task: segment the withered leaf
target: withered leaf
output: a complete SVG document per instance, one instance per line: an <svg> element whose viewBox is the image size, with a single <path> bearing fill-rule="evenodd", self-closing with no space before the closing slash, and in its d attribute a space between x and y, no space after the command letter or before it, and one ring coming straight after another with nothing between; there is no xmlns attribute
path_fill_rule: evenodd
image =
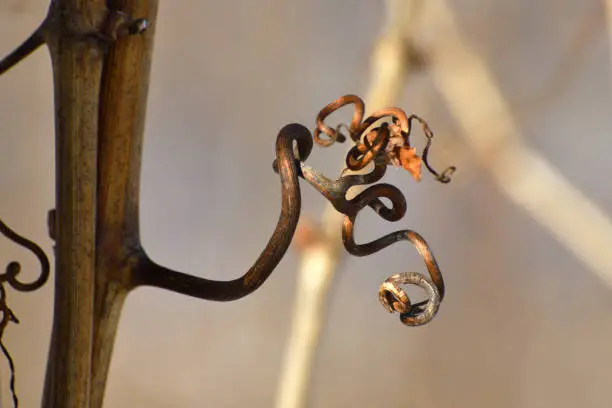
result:
<svg viewBox="0 0 612 408"><path fill-rule="evenodd" d="M421 167L422 159L416 153L416 149L409 147L401 147L397 149L397 156L402 167L408 171L412 175L416 181L421 181Z"/></svg>

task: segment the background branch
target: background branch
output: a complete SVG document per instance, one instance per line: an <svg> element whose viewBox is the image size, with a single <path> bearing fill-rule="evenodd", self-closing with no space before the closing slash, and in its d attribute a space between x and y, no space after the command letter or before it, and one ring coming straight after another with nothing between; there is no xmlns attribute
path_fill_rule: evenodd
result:
<svg viewBox="0 0 612 408"><path fill-rule="evenodd" d="M438 89L448 106L479 163L488 170L504 194L550 232L560 243L608 286L612 288L612 252L608 248L612 247L612 224L608 215L570 182L563 177L562 173L537 152L527 146L522 139L520 129L487 64L459 28L450 6L443 0L435 0L429 3L431 15L437 19L436 24L446 31L445 41L437 50L432 62L432 73ZM465 103L468 95L476 96L469 99L470 103Z"/></svg>
<svg viewBox="0 0 612 408"><path fill-rule="evenodd" d="M331 286L343 258L343 248L341 230L344 217L327 202L319 229L313 232L315 239L301 248L293 315L279 382L277 387L276 408L302 408L307 406L311 375L322 330L324 325ZM418 18L423 4L423 0L391 0L388 5L385 22L372 54L370 71L369 88L364 99L368 111L365 116L378 109L395 105L404 89L406 78L414 50L406 46L409 38L404 31L404 23L411 28ZM364 188L354 188L351 192L354 196ZM370 168L366 168L361 172L366 173Z"/></svg>

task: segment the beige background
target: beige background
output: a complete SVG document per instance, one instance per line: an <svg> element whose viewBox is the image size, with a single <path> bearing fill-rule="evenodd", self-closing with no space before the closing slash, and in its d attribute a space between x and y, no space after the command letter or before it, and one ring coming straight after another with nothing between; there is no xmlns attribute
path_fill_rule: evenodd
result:
<svg viewBox="0 0 612 408"><path fill-rule="evenodd" d="M421 268L420 259L402 244L365 259L347 258L338 276L312 384L311 407L327 407L609 407L612 354L612 297L609 289L521 210L505 199L485 171L476 164L427 73L414 76L404 91L401 107L426 117L437 135L432 158L440 167L452 161L460 167L452 184L443 186L426 177L417 185L403 173L392 171L388 179L406 192L409 208L406 219L390 226L368 213L358 221L358 239L374 238L394 227L411 227L423 234L436 253L447 281L448 295L435 322L419 329L406 328L379 306L376 294L379 283L391 274ZM229 2L199 1L162 1L158 22L144 152L141 219L144 245L154 260L200 276L229 279L243 273L262 249L277 220L280 203L279 180L271 170L276 133L284 124L296 121L312 127L316 113L325 104L345 93L363 94L367 88L369 52L383 20L384 2L364 0L240 0ZM610 185L610 63L602 7L597 1L503 1L461 0L452 3L461 27L488 61L513 108L528 144L539 151L607 212L612 213L612 189ZM106 399L106 407L271 407L291 313L297 256L291 250L267 283L251 297L231 304L206 302L155 289L139 289L128 298L117 342ZM53 101L48 53L41 50L0 79L0 216L17 231L52 249L46 234L46 213L54 204ZM18 365L18 391L24 408L39 406L51 319L52 281L42 291L26 295L9 290L9 303L23 323L9 326L5 339ZM33 30L46 13L46 1L0 1L0 55L9 52ZM344 148L314 151L310 162L331 175L338 171ZM26 271L38 267L28 253L1 239L0 261L21 260ZM316 217L323 210L324 200L305 185L304 213ZM421 33L422 43L432 47L444 42L444 32L430 27ZM8 404L6 363L1 359L3 401ZM584 34L586 39L571 51L571 42ZM468 92L464 101L479 97Z"/></svg>

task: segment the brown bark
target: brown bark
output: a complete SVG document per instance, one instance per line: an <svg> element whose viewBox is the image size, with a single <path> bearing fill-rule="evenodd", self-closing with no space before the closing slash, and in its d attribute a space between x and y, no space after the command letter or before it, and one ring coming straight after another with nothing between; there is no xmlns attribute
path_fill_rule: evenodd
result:
<svg viewBox="0 0 612 408"><path fill-rule="evenodd" d="M153 28L157 9L157 1L139 0L109 1L99 1L58 0L52 4L44 33L53 61L56 111L57 211L56 287L53 331L43 403L43 407L101 407L119 316L125 297L131 286L131 268L138 253L138 202L141 151L154 29L150 28L145 34L129 36L120 25L127 18L145 18Z"/></svg>
<svg viewBox="0 0 612 408"><path fill-rule="evenodd" d="M96 260L95 304L92 373L91 407L101 407L111 357L121 309L131 283L132 269L139 252L138 202L142 146L154 31L157 11L157 1L141 0L125 0L112 2L117 9L137 18L145 18L151 27L142 35L126 37L117 42L110 50L105 61L100 99L100 118L98 168L99 174L98 192L97 237L96 246L99 255Z"/></svg>

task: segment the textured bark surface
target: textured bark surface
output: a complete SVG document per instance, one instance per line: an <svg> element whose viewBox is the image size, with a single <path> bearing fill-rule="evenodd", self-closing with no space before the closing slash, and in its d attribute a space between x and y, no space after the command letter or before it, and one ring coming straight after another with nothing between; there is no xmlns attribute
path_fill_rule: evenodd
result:
<svg viewBox="0 0 612 408"><path fill-rule="evenodd" d="M92 360L92 375L91 408L101 408L121 310L131 282L132 269L136 262L134 258L139 245L139 191L142 148L152 51L158 5L157 1L143 0L110 1L109 6L134 17L147 19L149 27L143 34L121 38L110 49L106 57L101 84L98 171L97 221L95 303Z"/></svg>
<svg viewBox="0 0 612 408"><path fill-rule="evenodd" d="M91 39L90 34L101 24L105 17L104 2L57 1L50 9L50 20L45 36L52 57L55 95L56 129L56 237L54 323L43 406L75 408L89 407L95 270L95 239L99 93L103 61L103 48L99 42Z"/></svg>
<svg viewBox="0 0 612 408"><path fill-rule="evenodd" d="M154 27L157 9L156 1L78 1L58 0L52 4L45 33L53 64L56 120L56 160L57 168L56 219L57 237L54 322L43 407L101 407L121 309L130 284L133 250L138 241L138 199L142 143L154 28L142 35L126 36L108 32L109 22L119 12L135 18L144 18Z"/></svg>

